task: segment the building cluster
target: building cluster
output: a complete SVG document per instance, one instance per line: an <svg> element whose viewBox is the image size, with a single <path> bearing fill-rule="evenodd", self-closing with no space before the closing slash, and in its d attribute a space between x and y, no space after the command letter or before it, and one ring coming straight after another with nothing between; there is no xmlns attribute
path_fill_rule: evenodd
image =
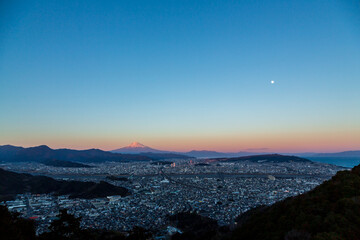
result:
<svg viewBox="0 0 360 240"><path fill-rule="evenodd" d="M71 213L81 218L82 228L98 228L125 231L131 230L135 226L139 226L149 229L169 229L169 224L167 216L183 211L194 211L200 214L217 220L220 225L231 224L238 215L256 206L273 204L277 201L309 191L336 173L340 168L326 164L296 163L261 164L257 163L216 163L197 165L184 160L171 165L156 165L149 163L109 163L99 164L92 168L80 169L48 167L37 164L21 164L4 166L10 170L24 171L39 174L45 174L60 179L76 179L97 181L104 180L116 185L128 188L132 194L126 197L114 196L98 199L70 199L66 196L54 196L50 194L26 194L18 195L16 200L4 202L10 210L20 212L23 217L34 219L37 224L39 233L45 231L51 222L55 219L60 209L65 208ZM118 176L126 176L127 181L118 181L105 178L109 175Z"/></svg>

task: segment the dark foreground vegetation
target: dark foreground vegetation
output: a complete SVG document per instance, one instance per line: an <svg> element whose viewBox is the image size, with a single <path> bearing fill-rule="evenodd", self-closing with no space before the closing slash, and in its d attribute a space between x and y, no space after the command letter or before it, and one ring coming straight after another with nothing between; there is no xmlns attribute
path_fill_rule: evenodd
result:
<svg viewBox="0 0 360 240"><path fill-rule="evenodd" d="M325 182L309 192L298 196L286 199L267 207L260 207L252 211L250 216L240 216L238 219L240 225L232 234L231 239L257 239L261 240L274 239L311 239L318 240L341 239L349 239L353 240L360 239L360 165L349 171L340 171L330 180Z"/></svg>
<svg viewBox="0 0 360 240"><path fill-rule="evenodd" d="M271 206L256 208L245 213L236 219L236 227L232 226L219 227L216 221L190 212L177 214L169 217L170 223L182 231L173 235L171 239L196 240L204 239L213 240L223 239L228 240L338 240L360 240L360 165L349 171L340 171L330 180L325 182L310 192L294 197L286 199ZM32 221L19 218L16 214L9 213L6 207L0 207L0 236L4 239L118 239L152 239L152 233L137 227L127 233L119 233L101 230L85 230L80 228L80 220L66 213L66 210L61 211L57 220L52 223L49 232L35 237L34 225Z"/></svg>
<svg viewBox="0 0 360 240"><path fill-rule="evenodd" d="M80 228L80 218L77 218L70 214L64 209L59 213L56 220L53 221L48 230L50 230L36 237L34 228L35 230L34 222L30 220L20 218L17 213L10 213L5 206L0 206L0 233L1 239L8 240L98 240L102 239L107 240L126 240L147 239L152 237L152 233L140 227L135 227L132 231L123 233L104 230L98 230L84 229Z"/></svg>

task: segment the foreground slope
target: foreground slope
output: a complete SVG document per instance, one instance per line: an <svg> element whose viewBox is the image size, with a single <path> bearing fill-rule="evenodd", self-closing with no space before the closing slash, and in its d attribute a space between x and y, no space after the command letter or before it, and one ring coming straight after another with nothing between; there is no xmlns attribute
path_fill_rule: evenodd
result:
<svg viewBox="0 0 360 240"><path fill-rule="evenodd" d="M252 239L256 240L289 239L312 239L316 240L335 239L350 239L355 240L360 239L360 165L349 171L343 171L339 172L330 180L325 182L309 192L298 196L286 199L271 206L265 207L261 207L244 214L237 219L239 227L232 234L231 239Z"/></svg>

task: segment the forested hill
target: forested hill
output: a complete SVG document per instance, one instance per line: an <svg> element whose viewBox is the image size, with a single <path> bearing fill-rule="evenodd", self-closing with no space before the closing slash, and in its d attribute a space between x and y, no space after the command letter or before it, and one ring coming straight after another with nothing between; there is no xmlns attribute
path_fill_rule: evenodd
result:
<svg viewBox="0 0 360 240"><path fill-rule="evenodd" d="M22 174L4 170L0 168L0 199L10 198L16 194L27 193L40 194L53 193L57 195L70 195L70 198L100 198L115 195L125 196L130 194L128 189L112 185L106 182L94 183L96 182L67 181L61 181L45 176L33 176L29 174Z"/></svg>
<svg viewBox="0 0 360 240"><path fill-rule="evenodd" d="M48 159L50 160L45 160L41 162L43 164L47 166L59 167L76 168L91 168L94 166L87 165L85 164L68 161L59 160L55 159Z"/></svg>
<svg viewBox="0 0 360 240"><path fill-rule="evenodd" d="M301 195L283 200L268 207L260 207L252 211L241 216L237 219L239 227L232 234L231 239L272 240L309 239L318 240L341 239L348 239L355 240L360 239L360 165L349 171L343 171L339 172L330 180L325 182L309 192Z"/></svg>
<svg viewBox="0 0 360 240"><path fill-rule="evenodd" d="M292 162L311 163L311 161L307 159L295 156L284 155L278 154L265 154L263 155L256 155L239 157L225 158L218 158L212 159L213 161L232 162L240 162L245 161L261 163L266 163L270 162L271 163Z"/></svg>

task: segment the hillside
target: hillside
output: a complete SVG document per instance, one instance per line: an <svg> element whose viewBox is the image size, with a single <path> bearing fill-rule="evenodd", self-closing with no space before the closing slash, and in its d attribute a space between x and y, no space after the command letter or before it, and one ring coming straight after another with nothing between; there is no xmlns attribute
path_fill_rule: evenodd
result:
<svg viewBox="0 0 360 240"><path fill-rule="evenodd" d="M127 189L122 187L115 186L104 181L100 181L99 183L93 184L87 187L85 191L80 190L78 193L74 193L69 197L72 198L81 198L86 199L99 198L103 198L108 196L117 195L124 196L129 195L129 193Z"/></svg>
<svg viewBox="0 0 360 240"><path fill-rule="evenodd" d="M59 160L53 159L48 159L50 160L45 160L41 162L43 164L47 166L60 167L77 168L91 168L94 166L91 166L84 164L68 161Z"/></svg>
<svg viewBox="0 0 360 240"><path fill-rule="evenodd" d="M139 155L129 154L125 154L113 153L104 151L97 149L82 150L62 149L52 149L44 145L35 147L25 148L20 147L16 147L9 145L0 146L0 162L40 162L45 161L49 159L55 159L64 161L83 162L99 162L112 161L116 162L137 161L150 161L153 159L148 157Z"/></svg>
<svg viewBox="0 0 360 240"><path fill-rule="evenodd" d="M240 226L233 233L230 239L252 239L256 240L295 239L311 239L316 240L339 239L350 239L355 240L360 239L360 165L349 171L343 171L339 172L330 180L325 182L309 192L295 197L286 199L271 206L265 207L260 207L242 215L237 220Z"/></svg>
<svg viewBox="0 0 360 240"><path fill-rule="evenodd" d="M221 158L211 159L215 161L230 162L248 161L252 162L265 163L269 162L273 163L288 162L308 162L310 163L311 161L307 159L295 156L291 156L276 154L268 154L264 155L259 155L249 156L230 158Z"/></svg>
<svg viewBox="0 0 360 240"><path fill-rule="evenodd" d="M114 186L105 182L96 183L94 182L68 181L60 181L49 177L41 176L33 176L29 174L22 174L4 170L0 168L0 198L7 198L18 194L25 193L42 194L53 193L57 195L70 195L70 198L99 198L111 195L117 195L124 196L129 195L129 191L126 188Z"/></svg>

